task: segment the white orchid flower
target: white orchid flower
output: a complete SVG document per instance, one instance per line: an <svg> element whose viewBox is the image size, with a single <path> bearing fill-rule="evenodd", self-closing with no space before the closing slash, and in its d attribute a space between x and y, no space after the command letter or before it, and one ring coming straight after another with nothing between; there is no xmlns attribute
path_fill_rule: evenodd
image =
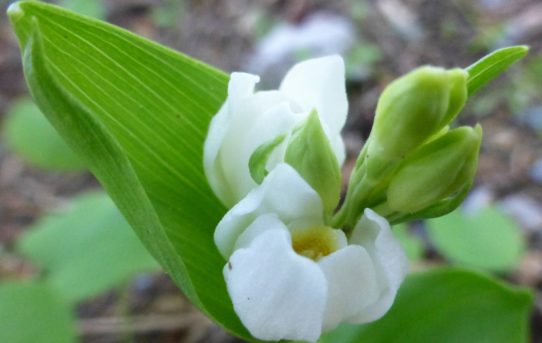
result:
<svg viewBox="0 0 542 343"><path fill-rule="evenodd" d="M255 338L267 340L289 339L293 340L316 341L324 331L333 330L340 322L365 323L378 319L390 308L400 284L407 273L407 260L387 221L367 208L348 239L342 230L331 228L325 225L323 205L320 197L290 165L280 162L261 183L228 212L218 225L215 234L215 241L221 253L228 261L224 269L227 288L235 310L242 322Z"/></svg>
<svg viewBox="0 0 542 343"><path fill-rule="evenodd" d="M295 126L309 115L312 110L316 110L322 126L340 165L344 160L344 147L340 132L346 119L348 105L345 87L344 63L340 56L331 56L304 61L296 65L287 73L278 90L254 92L254 88L260 77L245 73L232 73L228 89L228 97L220 110L211 122L204 148L204 169L209 182L216 195L227 207L231 207L243 198L257 185L251 176L248 165L250 157L259 146L284 134L288 135ZM269 169L283 160L287 139L276 150L268 161Z"/></svg>

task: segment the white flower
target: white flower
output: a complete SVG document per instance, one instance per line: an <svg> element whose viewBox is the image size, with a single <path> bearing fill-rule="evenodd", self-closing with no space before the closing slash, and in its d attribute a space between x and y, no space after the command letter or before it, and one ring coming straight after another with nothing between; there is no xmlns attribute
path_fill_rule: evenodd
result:
<svg viewBox="0 0 542 343"><path fill-rule="evenodd" d="M229 208L239 201L252 189L257 185L250 175L248 163L253 152L261 145L272 140L280 135L291 132L295 125L307 117L311 110L316 109L322 125L340 164L344 161L344 148L340 132L346 119L348 105L345 88L344 63L340 56L330 56L306 61L294 66L287 74L278 90L253 92L255 85L259 80L259 76L243 73L233 73L229 83L227 100L211 122L204 148L204 165L206 176L217 197ZM286 139L271 157L268 163L270 169L282 160L287 141Z"/></svg>
<svg viewBox="0 0 542 343"><path fill-rule="evenodd" d="M391 231L387 221L368 208L348 239L341 230L329 228L324 224L323 207L320 197L291 166L280 162L266 177L263 182L229 211L218 225L215 234L215 241L221 253L228 261L224 269L227 288L237 314L254 337L266 340L290 339L295 340L316 341L323 331L331 330L341 322L364 323L378 319L389 309L407 270L407 259Z"/></svg>

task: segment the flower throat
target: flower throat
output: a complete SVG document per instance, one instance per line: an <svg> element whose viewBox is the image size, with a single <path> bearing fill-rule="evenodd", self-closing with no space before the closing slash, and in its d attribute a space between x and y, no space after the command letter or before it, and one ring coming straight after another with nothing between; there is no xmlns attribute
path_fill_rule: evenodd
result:
<svg viewBox="0 0 542 343"><path fill-rule="evenodd" d="M336 235L333 229L328 227L309 227L311 228L302 229L294 231L292 235L292 245L295 252L312 260L317 261L321 258L330 254L337 250L339 246Z"/></svg>

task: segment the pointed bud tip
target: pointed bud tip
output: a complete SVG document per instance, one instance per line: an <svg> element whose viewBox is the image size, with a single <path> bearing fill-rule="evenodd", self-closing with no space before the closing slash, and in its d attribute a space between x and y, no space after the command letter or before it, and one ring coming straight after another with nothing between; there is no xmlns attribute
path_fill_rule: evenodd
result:
<svg viewBox="0 0 542 343"><path fill-rule="evenodd" d="M469 77L469 75L467 71L461 68L453 68L455 69L448 70L447 73L449 79L451 84L454 85L461 87L466 89L466 85Z"/></svg>
<svg viewBox="0 0 542 343"><path fill-rule="evenodd" d="M404 76L405 79L407 79L418 87L422 86L426 86L431 87L435 86L439 87L447 82L447 77L446 79L447 72L444 68L432 66L425 66L416 69Z"/></svg>
<svg viewBox="0 0 542 343"><path fill-rule="evenodd" d="M451 89L456 86L466 88L466 84L469 75L468 72L461 68L445 69L441 67L429 66L425 66L416 69L404 77L409 77L410 81L414 83L418 87L430 89L437 87L447 88Z"/></svg>
<svg viewBox="0 0 542 343"><path fill-rule="evenodd" d="M528 45L519 45L514 47L516 48L520 51L521 51L523 55L526 55L530 50L530 46Z"/></svg>
<svg viewBox="0 0 542 343"><path fill-rule="evenodd" d="M474 145L478 146L480 144L482 137L482 128L480 124L478 124L474 127L466 126L460 127L451 131L458 133L459 138L459 142L461 142L465 145L470 146Z"/></svg>
<svg viewBox="0 0 542 343"><path fill-rule="evenodd" d="M483 131L482 127L480 123L477 123L474 128L475 132L481 136L483 135Z"/></svg>

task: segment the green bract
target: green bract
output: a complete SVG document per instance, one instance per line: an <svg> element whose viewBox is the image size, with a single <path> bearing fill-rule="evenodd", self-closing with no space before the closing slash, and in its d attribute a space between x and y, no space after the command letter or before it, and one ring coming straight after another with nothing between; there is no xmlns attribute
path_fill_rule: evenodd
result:
<svg viewBox="0 0 542 343"><path fill-rule="evenodd" d="M465 69L469 74L468 85L467 83L469 96L471 96L490 81L498 76L512 65L527 55L530 47L522 45L524 46L515 46L503 48L495 51L482 58Z"/></svg>
<svg viewBox="0 0 542 343"><path fill-rule="evenodd" d="M331 214L337 206L340 197L341 185L341 172L339 164L328 138L325 133L316 110L313 110L306 119L295 128L288 139L288 144L285 152L284 161L293 167L313 189L317 191L322 200L326 214ZM257 148L250 158L249 165L252 178L260 184L268 173L266 166L269 158L288 136L283 134Z"/></svg>
<svg viewBox="0 0 542 343"><path fill-rule="evenodd" d="M423 146L403 161L392 178L387 191L387 201L391 210L403 213L413 213L421 210L439 201L460 191L465 187L470 187L477 168L478 155L482 138L482 128L477 124L476 128L464 127L452 130L440 137Z"/></svg>
<svg viewBox="0 0 542 343"><path fill-rule="evenodd" d="M336 207L339 201L341 186L341 173L339 164L328 139L322 127L316 111L312 111L308 118L292 133L291 139L286 150L285 161L293 167L321 197L324 207L325 212L330 214Z"/></svg>

